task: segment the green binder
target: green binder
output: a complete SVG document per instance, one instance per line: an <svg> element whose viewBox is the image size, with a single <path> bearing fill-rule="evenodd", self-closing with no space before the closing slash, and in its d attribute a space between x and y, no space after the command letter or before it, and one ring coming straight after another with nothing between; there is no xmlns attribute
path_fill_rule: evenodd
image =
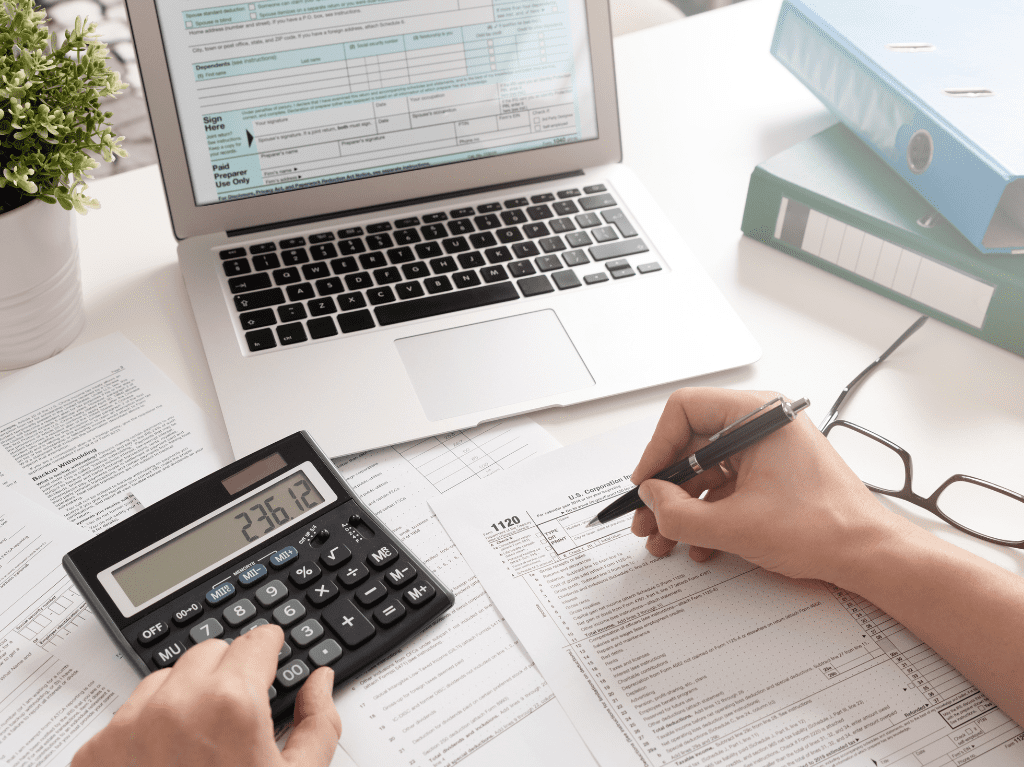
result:
<svg viewBox="0 0 1024 767"><path fill-rule="evenodd" d="M843 124L837 124L758 165L751 174L741 230L747 235L1024 357L1024 258L1012 255L982 254Z"/></svg>

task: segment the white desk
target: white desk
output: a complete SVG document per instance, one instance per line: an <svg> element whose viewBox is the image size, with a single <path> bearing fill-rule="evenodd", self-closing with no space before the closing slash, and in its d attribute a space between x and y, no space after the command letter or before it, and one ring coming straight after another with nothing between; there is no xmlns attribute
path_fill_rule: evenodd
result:
<svg viewBox="0 0 1024 767"><path fill-rule="evenodd" d="M912 310L742 236L739 229L749 174L758 163L833 122L822 106L767 53L780 3L775 0L750 1L616 39L616 50L625 158L634 167L759 340L765 355L756 365L690 382L704 385L772 389L812 399L811 418L818 422L847 381L885 348L916 318ZM1024 359L932 320L872 376L843 414L906 447L915 457L916 490L926 496L953 472L972 474L1021 490L1024 486L1017 450L1024 446ZM120 330L220 423L219 407L181 278L156 166L97 182L91 188L104 207L79 221L88 323L77 344ZM535 418L566 444L660 410L671 386L536 414ZM1024 556L963 536L924 512L908 506L901 513L1014 571L1024 573ZM663 353L686 354L686 329L680 328L679 346Z"/></svg>

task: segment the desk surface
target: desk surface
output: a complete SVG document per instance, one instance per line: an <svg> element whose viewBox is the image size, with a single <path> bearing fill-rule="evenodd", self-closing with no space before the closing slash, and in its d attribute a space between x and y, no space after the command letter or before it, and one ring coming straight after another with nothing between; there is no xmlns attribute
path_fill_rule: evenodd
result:
<svg viewBox="0 0 1024 767"><path fill-rule="evenodd" d="M700 385L771 389L811 398L810 418L819 422L844 384L895 339L917 316L912 310L741 235L739 230L749 174L756 164L833 123L827 111L767 53L780 3L776 0L750 1L615 39L615 47L625 160L640 176L760 342L765 354L756 365L687 382ZM905 446L914 455L916 490L926 496L951 473L971 474L1023 490L1016 450L1024 433L1024 359L932 320L873 375L844 411L844 415ZM181 277L157 168L153 166L96 182L91 188L104 207L79 220L87 325L76 345L120 330L221 424L217 399ZM660 411L672 385L566 408L539 412L533 416L565 444ZM961 534L912 506L899 511L920 524L1014 571L1024 573L1024 555L990 546ZM686 341L681 331L679 346L665 354L686 354Z"/></svg>

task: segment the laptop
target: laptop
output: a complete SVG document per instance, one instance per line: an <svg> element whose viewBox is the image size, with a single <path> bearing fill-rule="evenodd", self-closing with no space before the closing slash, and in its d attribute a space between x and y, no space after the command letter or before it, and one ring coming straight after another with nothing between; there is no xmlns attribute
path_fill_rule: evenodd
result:
<svg viewBox="0 0 1024 767"><path fill-rule="evenodd" d="M227 5L199 0L127 0L183 276L235 455L243 455L303 428L334 456L457 430L517 414L587 401L751 363L760 356L758 345L621 158L608 0L258 0Z"/></svg>

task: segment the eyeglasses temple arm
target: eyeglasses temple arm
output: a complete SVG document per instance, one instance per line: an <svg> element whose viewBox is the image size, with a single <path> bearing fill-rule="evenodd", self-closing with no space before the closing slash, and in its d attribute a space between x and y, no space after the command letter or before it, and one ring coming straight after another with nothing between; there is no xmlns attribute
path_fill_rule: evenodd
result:
<svg viewBox="0 0 1024 767"><path fill-rule="evenodd" d="M929 317L922 315L875 360L871 363L846 385L826 415L819 428L823 431L834 420L840 408L849 395L870 373L923 325Z"/></svg>

